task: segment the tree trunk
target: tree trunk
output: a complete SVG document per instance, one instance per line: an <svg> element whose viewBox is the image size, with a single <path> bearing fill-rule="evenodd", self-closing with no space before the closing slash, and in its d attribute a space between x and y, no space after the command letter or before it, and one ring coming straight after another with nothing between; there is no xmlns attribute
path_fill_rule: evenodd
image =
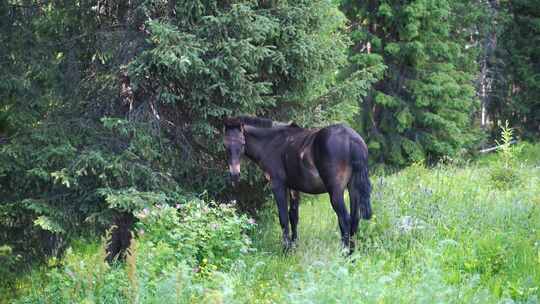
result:
<svg viewBox="0 0 540 304"><path fill-rule="evenodd" d="M489 106L493 80L493 75L491 69L490 59L494 54L497 44L497 25L496 20L498 15L499 5L498 0L489 0L487 6L488 4L490 18L489 24L491 25L483 41L483 54L481 55L480 62L479 88L479 95L481 102L481 125L484 129L489 124L489 118L487 109Z"/></svg>

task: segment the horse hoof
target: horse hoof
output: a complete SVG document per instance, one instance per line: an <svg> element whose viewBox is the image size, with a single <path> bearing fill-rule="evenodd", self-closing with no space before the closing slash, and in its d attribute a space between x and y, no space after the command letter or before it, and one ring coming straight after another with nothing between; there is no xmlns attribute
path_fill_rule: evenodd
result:
<svg viewBox="0 0 540 304"><path fill-rule="evenodd" d="M283 246L283 252L286 254L290 253L295 251L298 246L297 247L297 243L293 242L292 242L287 246Z"/></svg>
<svg viewBox="0 0 540 304"><path fill-rule="evenodd" d="M283 252L284 254L288 254L290 252L296 247L294 243L292 242L284 242L282 248L283 248Z"/></svg>

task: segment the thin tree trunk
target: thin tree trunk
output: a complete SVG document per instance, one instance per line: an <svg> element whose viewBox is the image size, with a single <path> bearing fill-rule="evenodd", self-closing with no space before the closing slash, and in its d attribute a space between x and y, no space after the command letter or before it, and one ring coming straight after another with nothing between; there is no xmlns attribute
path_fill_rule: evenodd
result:
<svg viewBox="0 0 540 304"><path fill-rule="evenodd" d="M498 16L499 4L499 0L488 0L487 3L490 13L489 23L491 26L483 41L483 51L484 51L480 60L480 64L481 68L479 78L479 95L481 102L481 126L486 127L489 122L489 118L487 109L490 102L493 77L490 65L490 59L494 54L497 44L497 23L495 22Z"/></svg>

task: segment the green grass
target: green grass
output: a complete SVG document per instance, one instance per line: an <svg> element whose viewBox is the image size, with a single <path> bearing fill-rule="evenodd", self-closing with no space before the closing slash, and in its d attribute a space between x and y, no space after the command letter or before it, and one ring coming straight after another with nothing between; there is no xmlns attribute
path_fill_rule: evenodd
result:
<svg viewBox="0 0 540 304"><path fill-rule="evenodd" d="M492 156L465 166L447 165L428 169L420 165L414 165L396 174L372 178L373 187L372 202L375 216L370 222L363 221L359 230L356 253L350 258L344 256L341 251L336 217L326 196L303 196L300 207L299 240L298 247L288 255L282 254L276 208L273 204L263 211L252 237L256 251L243 256L226 269L198 277L184 271L181 279L162 272L163 279L152 281L154 285L145 286L141 278L137 286L145 291L147 303L331 303L538 303L540 296L540 146L527 145L522 151L518 162L513 169L520 179L504 188L496 187L491 176L496 158ZM80 258L88 263L97 259L88 251L98 251L99 245L77 246L81 252ZM23 288L38 294L45 291L42 270L32 276L39 284ZM181 300L173 296L175 290L187 290ZM123 282L117 285L126 288L130 283ZM146 269L138 269L139 275L145 274ZM77 253L69 258L76 261ZM116 275L120 280L126 276Z"/></svg>

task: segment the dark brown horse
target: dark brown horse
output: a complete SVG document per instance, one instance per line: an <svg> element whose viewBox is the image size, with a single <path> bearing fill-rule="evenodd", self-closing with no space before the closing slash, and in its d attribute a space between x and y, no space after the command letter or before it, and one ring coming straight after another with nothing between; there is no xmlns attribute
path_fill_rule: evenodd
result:
<svg viewBox="0 0 540 304"><path fill-rule="evenodd" d="M363 139L352 129L342 124L334 125L319 129L309 129L301 128L294 124L277 123L268 119L243 116L225 119L225 129L224 142L228 156L229 169L233 186L239 182L241 156L245 155L262 169L272 188L279 211L279 218L283 235L283 246L286 251L297 239L299 192L315 194L329 193L332 206L337 215L341 234L342 243L352 251L354 247L353 237L357 230L360 216L365 219L369 219L372 213L370 201L371 186L368 175L368 151ZM344 191L347 186L349 191L351 216L347 211L344 201ZM289 236L289 220L292 228L292 237ZM288 197L290 197L290 206L287 213Z"/></svg>

